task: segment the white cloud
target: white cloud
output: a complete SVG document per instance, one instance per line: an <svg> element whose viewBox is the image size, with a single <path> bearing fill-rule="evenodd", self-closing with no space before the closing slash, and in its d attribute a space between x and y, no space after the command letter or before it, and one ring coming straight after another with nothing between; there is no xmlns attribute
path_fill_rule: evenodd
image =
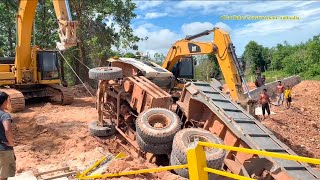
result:
<svg viewBox="0 0 320 180"><path fill-rule="evenodd" d="M261 2L251 1L237 1L233 2L223 1L175 1L175 4L166 1L162 4L159 2L156 3L152 1L154 3L147 5L140 5L146 9L155 7L161 4L162 11L156 11L166 17L168 14L176 16L178 24L180 18L189 18L191 22L182 24L181 29L175 29L182 31L176 33L169 29L166 29L149 24L144 24L135 29L136 33L142 35L142 37L149 36L148 40L139 43L139 50L153 54L159 52L165 55L173 43L180 39L185 38L186 35L192 35L208 30L213 29L213 27L219 27L226 31L230 34L232 42L236 47L236 51L239 57L243 52L245 46L251 39L266 47L271 47L286 40L291 44L295 44L306 41L313 36L319 34L320 20L320 8L316 1L265 1ZM298 16L301 20L266 20L252 21L248 23L236 22L229 22L234 24L232 29L227 25L228 21L214 23L209 21L211 15L215 17L222 15L279 15ZM197 17L191 16L195 14L205 14L208 18L208 22L192 22ZM213 41L213 34L196 39L195 41ZM149 12L142 14L142 17L155 17L160 14Z"/></svg>
<svg viewBox="0 0 320 180"><path fill-rule="evenodd" d="M146 19L152 19L166 16L169 14L167 13L153 12L151 13L146 13L145 18Z"/></svg>
<svg viewBox="0 0 320 180"><path fill-rule="evenodd" d="M317 9L310 9L303 11L294 11L292 14L300 17L300 20L264 20L251 23L245 25L244 27L233 30L233 37L231 37L234 44L238 47L237 51L239 55L243 53L245 45L251 40L253 40L264 46L268 47L272 47L279 43L286 41L291 44L297 44L306 41L314 36L319 34L320 21L319 19L320 15L319 8Z"/></svg>
<svg viewBox="0 0 320 180"><path fill-rule="evenodd" d="M184 24L182 25L181 30L184 36L188 35L192 35L200 33L206 30L211 30L215 27L221 28L229 33L231 33L232 30L231 29L227 24L220 22L213 24L209 22L191 22L193 23ZM197 38L195 41L204 41L208 42L213 40L213 34L209 35Z"/></svg>
<svg viewBox="0 0 320 180"><path fill-rule="evenodd" d="M229 33L232 33L232 31L231 27L230 27L226 24L222 22L219 22L215 24L214 27L217 27L222 29Z"/></svg>
<svg viewBox="0 0 320 180"><path fill-rule="evenodd" d="M205 8L216 7L230 3L226 1L181 1L175 5L174 8L181 9L198 9Z"/></svg>
<svg viewBox="0 0 320 180"><path fill-rule="evenodd" d="M162 29L159 27L157 27L152 24L148 23L149 24L145 24L141 25L134 29L134 34L140 37L145 37L146 35L149 39L142 41L138 43L139 51L144 53L145 54L149 53L152 58L156 52L166 55L169 49L173 43L179 39L181 39L181 34L180 36L177 34L168 29Z"/></svg>
<svg viewBox="0 0 320 180"><path fill-rule="evenodd" d="M285 21L285 23L281 20L262 20L256 22L247 24L242 28L237 29L235 33L235 34L240 35L253 34L262 36L270 34L277 32L277 33L291 30L295 28L298 28L300 24L300 23L297 19L296 21L292 20Z"/></svg>
<svg viewBox="0 0 320 180"><path fill-rule="evenodd" d="M233 6L231 6L233 11L239 11L243 13L264 13L273 11L282 10L292 6L302 3L298 1L262 1L264 2L247 3L243 3L239 2Z"/></svg>
<svg viewBox="0 0 320 180"><path fill-rule="evenodd" d="M206 30L210 30L214 28L214 25L212 23L208 22L191 22L193 23L183 24L181 28L181 29L184 35L191 35L196 34L202 32Z"/></svg>
<svg viewBox="0 0 320 180"><path fill-rule="evenodd" d="M312 16L317 18L319 18L315 16L320 14L320 8L315 8L313 9L302 9L301 11L301 9L293 11L293 13L292 14L297 16L303 19L304 18L312 17Z"/></svg>
<svg viewBox="0 0 320 180"><path fill-rule="evenodd" d="M107 17L105 19L105 23L107 27L109 27L114 28L116 32L120 32L120 28L121 29L118 23L115 22L113 18L115 17L112 16Z"/></svg>
<svg viewBox="0 0 320 180"><path fill-rule="evenodd" d="M255 13L255 14L260 13L267 13L275 11L285 10L289 10L292 8L301 8L309 5L317 1L304 2L306 1L262 1L258 2L252 1L181 1L173 7L173 11L175 9L186 11L184 10L200 10L199 13L205 14L210 13L229 14L227 15L238 13L242 14Z"/></svg>
<svg viewBox="0 0 320 180"><path fill-rule="evenodd" d="M134 2L136 5L138 9L144 10L159 6L160 5L165 1L134 1Z"/></svg>

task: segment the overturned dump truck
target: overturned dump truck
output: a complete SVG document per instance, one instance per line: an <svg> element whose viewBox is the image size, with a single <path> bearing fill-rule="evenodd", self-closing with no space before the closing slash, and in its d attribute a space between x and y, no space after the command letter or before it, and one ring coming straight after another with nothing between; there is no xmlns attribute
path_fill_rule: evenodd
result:
<svg viewBox="0 0 320 180"><path fill-rule="evenodd" d="M175 165L186 163L186 150L199 140L232 146L262 150L287 154L296 155L291 149L279 140L263 125L240 106L211 84L203 82L191 82L186 84L181 93L181 97L177 102L173 101L169 91L174 85L174 76L168 71L155 64L126 58L111 59L111 66L91 69L89 73L90 78L99 80L99 87L97 93L97 108L100 120L91 123L89 127L91 134L98 136L107 136L117 132L124 137L126 141L122 146L128 151L138 156L147 157L150 153L162 160L167 158L167 162L161 162L164 164L169 163ZM208 167L223 170L244 176L265 179L319 179L319 173L306 164L299 162L266 157L243 153L210 148L205 149ZM174 170L181 176L189 178L187 169ZM220 179L218 175L210 174L209 179Z"/></svg>

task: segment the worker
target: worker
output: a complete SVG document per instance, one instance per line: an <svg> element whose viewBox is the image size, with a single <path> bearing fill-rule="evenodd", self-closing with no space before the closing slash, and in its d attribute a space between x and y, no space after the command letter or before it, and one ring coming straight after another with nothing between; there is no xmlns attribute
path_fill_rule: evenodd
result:
<svg viewBox="0 0 320 180"><path fill-rule="evenodd" d="M262 85L263 87L265 84L266 80L266 76L264 74L261 79Z"/></svg>
<svg viewBox="0 0 320 180"><path fill-rule="evenodd" d="M255 82L256 87L258 87L262 86L263 82L263 79L261 78L261 74L258 74Z"/></svg>
<svg viewBox="0 0 320 180"><path fill-rule="evenodd" d="M265 111L267 111L269 117L270 115L270 108L269 103L271 106L270 99L270 98L268 94L267 93L267 89L263 89L262 93L260 94L259 103L261 104L262 108L263 119L265 119Z"/></svg>
<svg viewBox="0 0 320 180"><path fill-rule="evenodd" d="M291 100L292 96L292 93L291 95L292 90L290 86L287 86L286 90L284 91L284 95L286 103L286 107L288 110L291 106L291 104L292 98Z"/></svg>
<svg viewBox="0 0 320 180"><path fill-rule="evenodd" d="M15 157L13 149L14 144L13 137L12 126L11 128L12 119L9 113L5 112L6 107L7 109L8 101L10 101L8 94L4 92L0 92L0 122L1 120L0 127L0 180L7 180L8 177L13 177L15 176L16 166Z"/></svg>
<svg viewBox="0 0 320 180"><path fill-rule="evenodd" d="M281 101L281 105L283 105L284 97L284 87L281 82L282 81L278 81L277 91L278 97L278 104L279 106Z"/></svg>

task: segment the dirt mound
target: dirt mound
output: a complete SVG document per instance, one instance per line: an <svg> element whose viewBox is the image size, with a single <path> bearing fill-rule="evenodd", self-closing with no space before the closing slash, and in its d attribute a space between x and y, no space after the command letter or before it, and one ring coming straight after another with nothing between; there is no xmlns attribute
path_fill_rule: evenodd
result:
<svg viewBox="0 0 320 180"><path fill-rule="evenodd" d="M72 105L64 106L48 103L29 104L23 112L13 114L15 142L16 143L15 152L17 159L17 172L19 173L31 170L35 173L42 172L68 166L73 170L78 170L82 171L87 168L89 163L92 163L108 153L117 154L120 152L127 152L115 141L120 137L116 135L106 138L97 138L90 135L87 128L88 123L97 119L97 113L95 107L95 98L86 98L76 98ZM126 158L126 159L114 162L118 167L111 166L110 172L124 170L131 170L151 167L155 167L155 165L148 163L141 159ZM120 179L167 179L166 177L170 177L169 179L182 179L177 176L169 172L163 172L159 173L126 177Z"/></svg>
<svg viewBox="0 0 320 180"><path fill-rule="evenodd" d="M46 164L58 164L70 159L76 158L81 153L99 147L106 147L97 141L94 137L90 136L87 130L87 125L89 122L97 119L97 114L95 108L95 98L77 98L71 106L64 106L47 103L28 105L26 110L20 113L13 114L14 128L15 141L17 145L15 148L17 159L17 170L19 172L31 169L35 169L39 166ZM112 145L116 145L114 141Z"/></svg>
<svg viewBox="0 0 320 180"><path fill-rule="evenodd" d="M272 106L271 110L277 113L271 116L272 117L261 122L265 125L271 130L272 130L277 137L295 151L298 155L317 158L320 158L320 110L320 81L303 81L293 88L292 107L291 109L286 109L283 107Z"/></svg>
<svg viewBox="0 0 320 180"><path fill-rule="evenodd" d="M92 95L90 94L95 95L96 91L96 90L91 87L88 83L84 83L84 86L83 84L79 84L72 87L71 88L74 93L75 97L89 97ZM88 91L89 89L90 93Z"/></svg>

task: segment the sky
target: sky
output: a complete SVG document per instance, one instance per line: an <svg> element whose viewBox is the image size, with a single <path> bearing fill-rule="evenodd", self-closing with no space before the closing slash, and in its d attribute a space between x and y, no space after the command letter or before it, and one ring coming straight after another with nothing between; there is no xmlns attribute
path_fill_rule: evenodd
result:
<svg viewBox="0 0 320 180"><path fill-rule="evenodd" d="M236 48L236 52L237 56L241 56L247 43L252 40L266 47L272 47L279 43L286 41L290 44L297 44L306 41L316 35L320 34L320 2L312 1L205 1L201 0L197 1L145 1L140 0L134 1L137 7L135 10L137 17L132 21L131 26L134 30L134 34L142 38L148 37L148 39L138 43L139 48L139 52L149 53L152 58L155 53L161 53L166 56L168 51L173 43L189 35L195 34L200 32L218 27L230 33L231 40ZM233 20L223 19L222 16L240 16L244 17L261 16L267 17L274 16L280 17L287 16L293 17L294 16L299 17L299 20ZM195 40L199 41L213 41L213 34L206 36Z"/></svg>

